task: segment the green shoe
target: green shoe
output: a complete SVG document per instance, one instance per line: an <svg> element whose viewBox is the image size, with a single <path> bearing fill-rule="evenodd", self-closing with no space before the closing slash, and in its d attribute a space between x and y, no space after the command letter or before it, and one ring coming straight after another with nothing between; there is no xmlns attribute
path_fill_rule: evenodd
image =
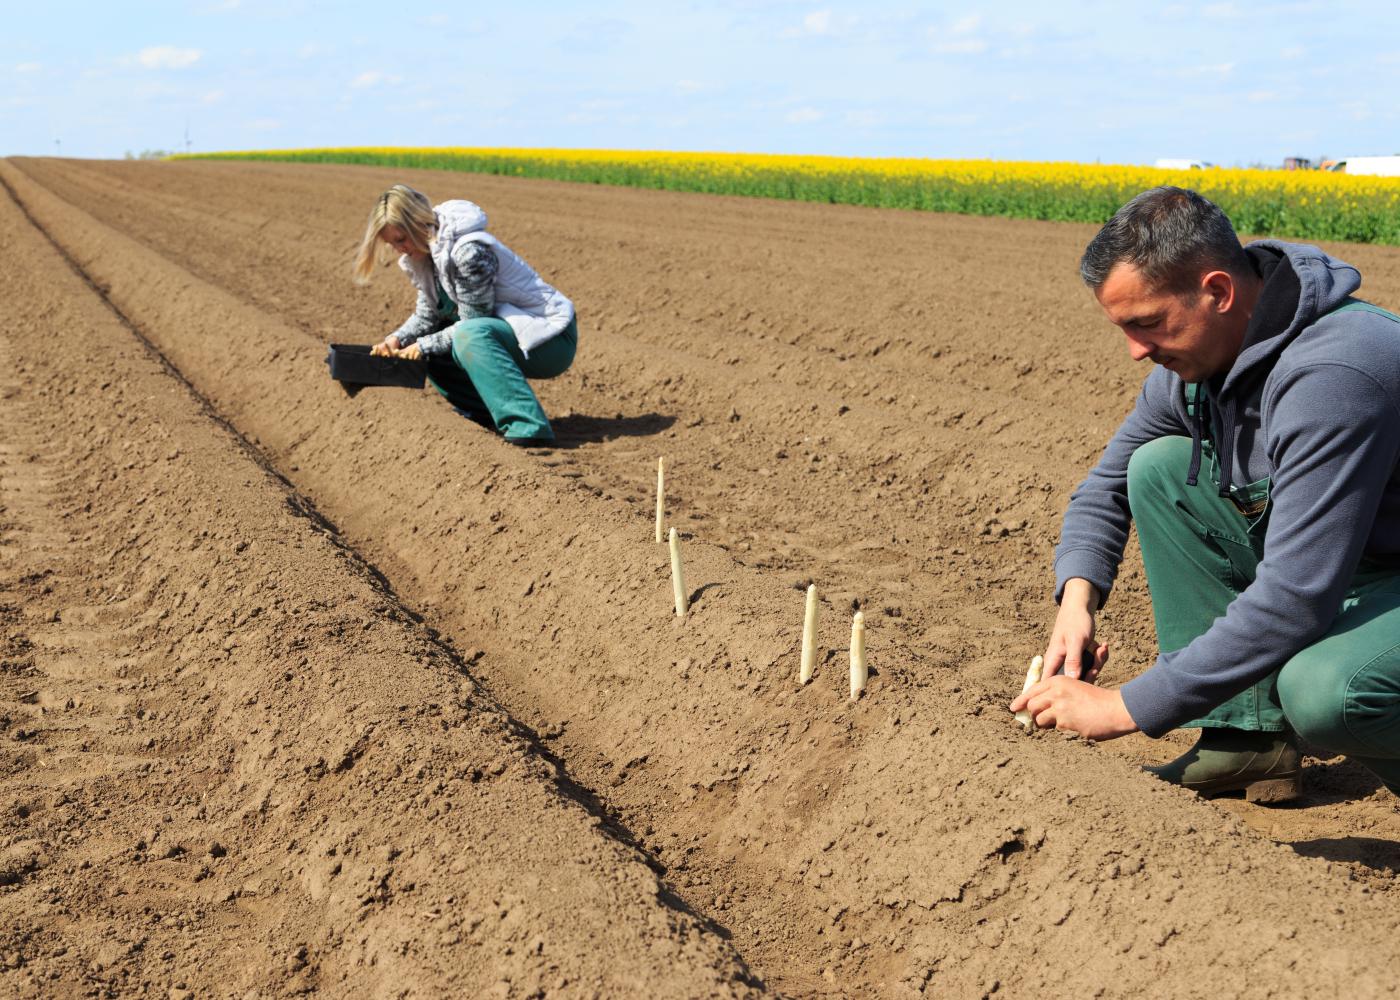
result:
<svg viewBox="0 0 1400 1000"><path fill-rule="evenodd" d="M1293 733L1253 732L1220 728L1203 728L1196 746L1175 760L1163 765L1142 768L1157 777L1208 797L1242 790L1248 802L1279 803L1297 798L1301 793L1301 755Z"/></svg>

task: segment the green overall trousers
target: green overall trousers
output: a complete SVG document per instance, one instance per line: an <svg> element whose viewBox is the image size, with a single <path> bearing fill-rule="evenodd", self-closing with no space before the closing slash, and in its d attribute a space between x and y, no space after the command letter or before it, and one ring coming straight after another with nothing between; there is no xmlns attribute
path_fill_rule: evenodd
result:
<svg viewBox="0 0 1400 1000"><path fill-rule="evenodd" d="M527 379L546 379L558 376L571 366L577 348L577 324L575 318L562 332L534 348L528 358L523 353L508 322L495 316L458 320L458 311L451 299L444 294L439 299L439 316L453 325L451 357L428 359L428 378L438 392L465 415L495 429L513 442L546 442L554 440L553 430Z"/></svg>
<svg viewBox="0 0 1400 1000"><path fill-rule="evenodd" d="M1315 745L1347 755L1376 773L1390 789L1400 795L1400 570L1362 560L1329 631L1269 675L1185 726L1278 732L1292 730ZM1128 468L1128 495L1147 574L1160 650L1167 653L1184 647L1204 632L1253 581L1263 552L1270 507L1268 478L1232 490L1232 497L1219 497L1219 465L1210 441L1203 442L1203 474L1194 488L1185 484L1193 444L1188 437L1160 437L1136 449Z"/></svg>

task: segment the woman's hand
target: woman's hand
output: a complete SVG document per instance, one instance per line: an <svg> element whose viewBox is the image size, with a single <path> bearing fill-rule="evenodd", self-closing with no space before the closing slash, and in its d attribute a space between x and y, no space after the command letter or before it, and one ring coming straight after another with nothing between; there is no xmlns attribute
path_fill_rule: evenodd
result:
<svg viewBox="0 0 1400 1000"><path fill-rule="evenodd" d="M392 334L388 336L379 344L374 345L371 349L371 355L386 357L395 356L399 349L400 345L396 336Z"/></svg>
<svg viewBox="0 0 1400 1000"><path fill-rule="evenodd" d="M1027 709L1037 727L1073 731L1088 739L1104 741L1138 731L1138 727L1127 710L1119 690L1105 690L1088 683L1061 675L1040 682L1014 700L1009 707L1015 712Z"/></svg>
<svg viewBox="0 0 1400 1000"><path fill-rule="evenodd" d="M420 345L416 342L411 344L406 348L395 351L393 356L399 358L407 360L419 360L423 357Z"/></svg>
<svg viewBox="0 0 1400 1000"><path fill-rule="evenodd" d="M1043 677L1047 679L1061 673L1069 679L1080 679L1092 683L1096 680L1108 658L1109 648L1095 640L1095 623L1093 609L1099 605L1099 596L1096 588L1086 580L1074 577L1066 583L1060 607L1045 654Z"/></svg>

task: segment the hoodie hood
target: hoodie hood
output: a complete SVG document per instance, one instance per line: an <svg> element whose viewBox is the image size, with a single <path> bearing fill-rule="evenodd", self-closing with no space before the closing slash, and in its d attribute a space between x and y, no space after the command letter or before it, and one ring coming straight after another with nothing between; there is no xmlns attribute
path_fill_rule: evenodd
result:
<svg viewBox="0 0 1400 1000"><path fill-rule="evenodd" d="M400 256L399 265L412 279L417 287L432 295L436 296L437 274L444 274L452 246L462 237L473 233L484 232L487 228L487 214L477 205L467 200L457 199L444 202L434 207L436 219L436 235L429 247L432 266L425 260L417 261L407 255Z"/></svg>
<svg viewBox="0 0 1400 1000"><path fill-rule="evenodd" d="M463 235L486 230L487 226L487 214L477 205L467 200L457 199L444 202L434 207L438 227L435 246L450 245Z"/></svg>
<svg viewBox="0 0 1400 1000"><path fill-rule="evenodd" d="M1219 495L1230 496L1240 402L1256 394L1282 352L1302 333L1322 317L1344 304L1362 283L1358 270L1312 246L1265 239L1245 246L1246 254L1264 284L1246 330L1240 354L1226 375L1207 381L1198 393L1192 415L1193 450L1187 483L1196 486L1201 457L1201 440L1205 425L1215 429L1220 470Z"/></svg>
<svg viewBox="0 0 1400 1000"><path fill-rule="evenodd" d="M1331 257L1316 247L1265 239L1245 246L1246 253L1264 284L1243 341L1241 352L1220 386L1220 396L1228 395L1237 383L1248 380L1251 374L1269 370L1279 354L1301 331L1341 305L1360 287L1361 277L1356 267Z"/></svg>
<svg viewBox="0 0 1400 1000"><path fill-rule="evenodd" d="M484 232L487 227L487 214L477 205L468 200L448 200L434 207L434 212L438 221L437 235L430 249L437 274L446 274L451 247L462 237L477 232Z"/></svg>

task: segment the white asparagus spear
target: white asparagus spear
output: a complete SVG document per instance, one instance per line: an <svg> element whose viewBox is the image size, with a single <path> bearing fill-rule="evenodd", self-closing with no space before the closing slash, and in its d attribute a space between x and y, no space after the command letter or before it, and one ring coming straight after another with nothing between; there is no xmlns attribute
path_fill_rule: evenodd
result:
<svg viewBox="0 0 1400 1000"><path fill-rule="evenodd" d="M800 667L800 685L807 685L813 676L816 651L815 647L818 612L818 596L815 584L810 584L807 590L802 640Z"/></svg>
<svg viewBox="0 0 1400 1000"><path fill-rule="evenodd" d="M853 701L858 699L865 688L868 675L865 651L865 629L863 612L857 611L853 618L850 647L850 697Z"/></svg>
<svg viewBox="0 0 1400 1000"><path fill-rule="evenodd" d="M1037 655L1032 659L1026 675L1022 690L1023 694L1041 680L1043 671L1043 656ZM1028 733L1035 728L1035 723L1030 713L1026 708L1014 714L1015 721L1022 725Z"/></svg>
<svg viewBox="0 0 1400 1000"><path fill-rule="evenodd" d="M670 552L676 615L683 618L688 610L688 600L686 592L678 535L674 526L669 533L669 544Z"/></svg>
<svg viewBox="0 0 1400 1000"><path fill-rule="evenodd" d="M657 489L655 531L655 541L659 544L665 540L663 532L664 510L664 456L658 459L657 472Z"/></svg>

